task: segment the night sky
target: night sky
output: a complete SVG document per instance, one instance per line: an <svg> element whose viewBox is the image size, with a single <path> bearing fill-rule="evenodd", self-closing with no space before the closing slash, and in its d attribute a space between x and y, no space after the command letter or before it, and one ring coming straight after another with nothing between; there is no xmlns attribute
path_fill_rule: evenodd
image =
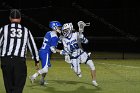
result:
<svg viewBox="0 0 140 93"><path fill-rule="evenodd" d="M138 2L125 0L35 0L28 2L30 0L10 0L10 2L5 0L1 0L0 11L0 27L6 24L10 23L8 19L9 13L9 9L14 8L22 9L21 10L22 15L23 13L22 20L22 24L29 28L34 36L35 37L43 37L48 30L52 30L48 27L49 22L53 20L57 20L61 22L63 24L67 22L72 22L74 26L75 29L77 29L77 23L79 20L83 20L85 22L90 22L91 26L90 27L86 27L85 30L84 34L88 37L90 41L89 46L94 47L95 50L101 50L101 51L106 49L109 50L114 50L118 51L123 49L133 51L139 51L139 39L140 35L139 32L140 28L139 24L140 20L139 15L140 17L140 8ZM100 39L100 37L109 37L104 39L104 38ZM108 39L111 38L113 39Z"/></svg>

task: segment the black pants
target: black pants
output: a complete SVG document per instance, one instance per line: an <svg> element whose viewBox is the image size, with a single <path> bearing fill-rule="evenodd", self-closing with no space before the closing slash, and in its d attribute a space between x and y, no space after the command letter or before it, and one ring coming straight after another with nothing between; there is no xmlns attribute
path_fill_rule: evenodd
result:
<svg viewBox="0 0 140 93"><path fill-rule="evenodd" d="M1 60L1 66L3 75L4 83L6 91L6 93L22 93L26 80L27 74L27 69L25 61L26 61L25 58L13 57L2 57Z"/></svg>

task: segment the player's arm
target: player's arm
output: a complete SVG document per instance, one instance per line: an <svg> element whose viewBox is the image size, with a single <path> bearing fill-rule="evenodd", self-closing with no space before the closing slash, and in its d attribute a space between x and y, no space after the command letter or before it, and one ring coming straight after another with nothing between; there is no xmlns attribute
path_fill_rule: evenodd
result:
<svg viewBox="0 0 140 93"><path fill-rule="evenodd" d="M3 28L1 28L0 31L0 47L1 47L3 39Z"/></svg>
<svg viewBox="0 0 140 93"><path fill-rule="evenodd" d="M3 42L3 28L0 28L0 55L1 53L1 46Z"/></svg>
<svg viewBox="0 0 140 93"><path fill-rule="evenodd" d="M81 41L81 43L87 44L88 43L88 39L84 37L83 33L80 33L79 37Z"/></svg>
<svg viewBox="0 0 140 93"><path fill-rule="evenodd" d="M58 37L52 37L51 40L51 45L50 50L54 53L58 52L56 50L56 49L58 42L59 38L58 40Z"/></svg>
<svg viewBox="0 0 140 93"><path fill-rule="evenodd" d="M70 58L69 53L64 50L61 50L57 49L55 50L61 54L59 55L64 55L65 57L65 62L70 63L71 63L71 62Z"/></svg>
<svg viewBox="0 0 140 93"><path fill-rule="evenodd" d="M59 38L58 43L62 43L63 36L61 35Z"/></svg>
<svg viewBox="0 0 140 93"><path fill-rule="evenodd" d="M60 55L65 55L65 56L70 54L67 52L68 51L56 49L56 52L60 53Z"/></svg>
<svg viewBox="0 0 140 93"><path fill-rule="evenodd" d="M0 46L1 46L3 39L3 28L0 28Z"/></svg>
<svg viewBox="0 0 140 93"><path fill-rule="evenodd" d="M39 59L38 50L33 37L30 31L29 32L29 36L27 44L33 59L35 60L35 63L39 63Z"/></svg>

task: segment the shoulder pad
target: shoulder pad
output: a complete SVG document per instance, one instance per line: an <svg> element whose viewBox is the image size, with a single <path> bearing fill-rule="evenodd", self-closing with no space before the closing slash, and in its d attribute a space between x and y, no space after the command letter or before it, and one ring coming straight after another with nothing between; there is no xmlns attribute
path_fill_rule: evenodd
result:
<svg viewBox="0 0 140 93"><path fill-rule="evenodd" d="M56 33L51 31L50 33L51 37L58 37Z"/></svg>

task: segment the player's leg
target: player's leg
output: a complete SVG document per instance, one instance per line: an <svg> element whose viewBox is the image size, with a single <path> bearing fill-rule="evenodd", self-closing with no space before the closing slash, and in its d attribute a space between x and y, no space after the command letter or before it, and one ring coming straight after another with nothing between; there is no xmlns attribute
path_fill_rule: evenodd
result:
<svg viewBox="0 0 140 93"><path fill-rule="evenodd" d="M41 54L40 52L39 56L40 54L40 58L42 65L42 69L39 70L34 74L30 77L29 77L32 83L33 83L37 76L39 76L41 74L47 73L48 72L48 68L50 65L50 54L46 53L47 54ZM45 74L44 77L45 79Z"/></svg>
<svg viewBox="0 0 140 93"><path fill-rule="evenodd" d="M41 76L40 83L42 85L47 84L45 80L46 75L47 75L48 71L49 68L48 68L50 65L50 56L48 57L46 56L45 60L44 58L44 54L41 54L40 52L40 58L42 61L41 60L42 64L42 68L44 68L44 71L46 68L46 74L45 71L44 72L43 69L39 71L40 74L43 73ZM44 60L46 61L43 61Z"/></svg>
<svg viewBox="0 0 140 93"><path fill-rule="evenodd" d="M43 85L48 83L45 81L45 77L47 74L48 73L43 73L40 80L40 84Z"/></svg>
<svg viewBox="0 0 140 93"><path fill-rule="evenodd" d="M43 73L41 77L42 80L44 80L47 73Z"/></svg>
<svg viewBox="0 0 140 93"><path fill-rule="evenodd" d="M98 85L96 81L96 72L94 64L89 55L85 52L80 56L79 55L80 62L83 63L87 64L89 66L91 73L92 81L93 85L98 86Z"/></svg>
<svg viewBox="0 0 140 93"><path fill-rule="evenodd" d="M91 71L92 82L94 86L98 86L97 82L96 81L96 72L94 64L92 60L88 60L86 64L88 65Z"/></svg>
<svg viewBox="0 0 140 93"><path fill-rule="evenodd" d="M75 72L78 77L82 77L80 65L79 62L81 61L78 59L71 59L71 65L74 72Z"/></svg>

